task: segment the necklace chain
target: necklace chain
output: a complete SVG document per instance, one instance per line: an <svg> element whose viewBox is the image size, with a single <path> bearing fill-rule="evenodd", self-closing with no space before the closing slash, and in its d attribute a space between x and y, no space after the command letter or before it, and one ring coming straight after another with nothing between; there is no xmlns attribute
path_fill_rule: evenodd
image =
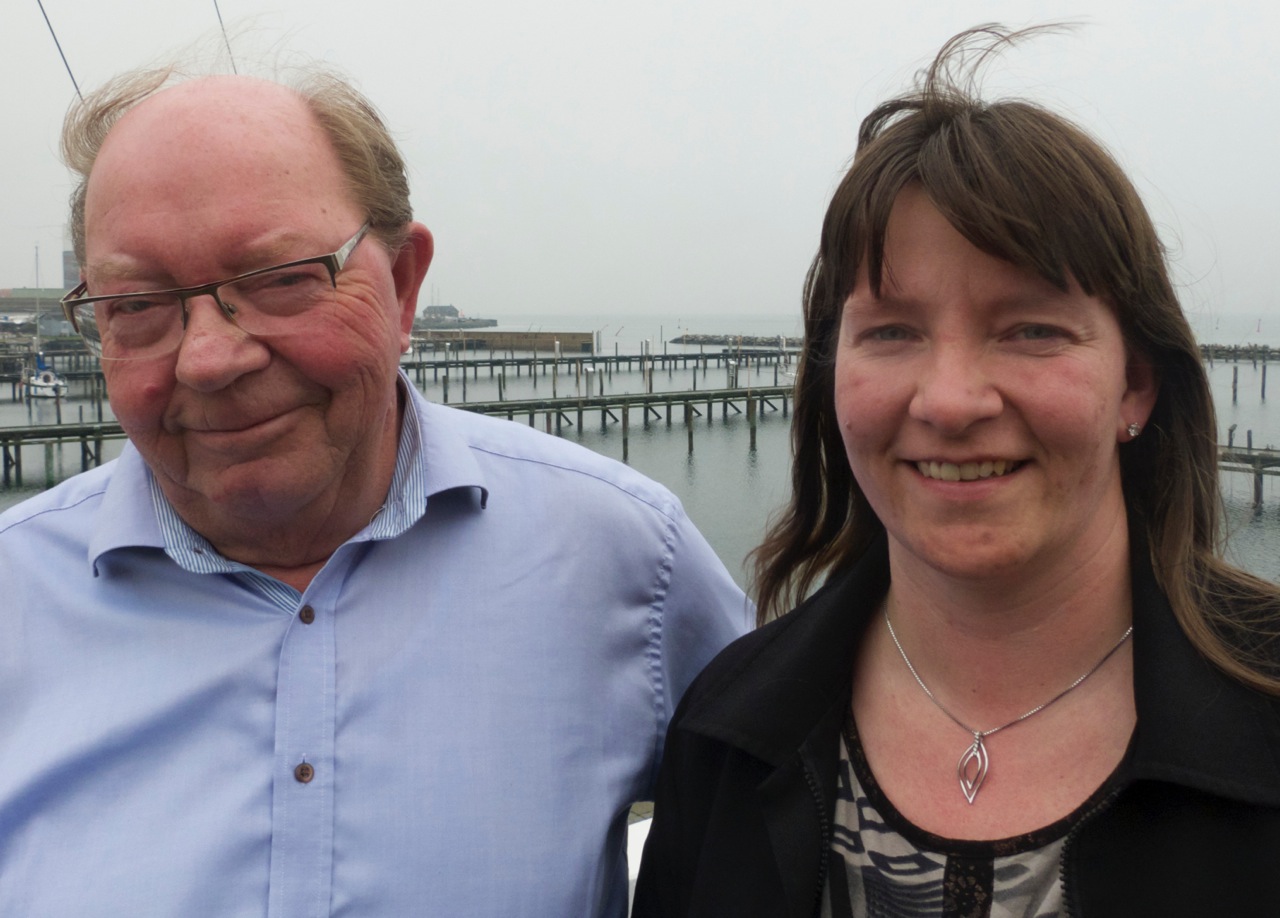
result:
<svg viewBox="0 0 1280 918"><path fill-rule="evenodd" d="M1054 704L1078 687L1106 663L1132 635L1133 627L1129 626L1117 642L1090 668L1059 693L1008 722L984 731L976 730L962 721L939 700L925 683L912 663L897 636L886 609L884 617L889 633L901 657L917 683L933 704L952 721L974 737L972 743L962 755L957 767L957 771L962 791L969 803L973 803L989 769L989 755L983 742L985 738L1024 721Z"/></svg>

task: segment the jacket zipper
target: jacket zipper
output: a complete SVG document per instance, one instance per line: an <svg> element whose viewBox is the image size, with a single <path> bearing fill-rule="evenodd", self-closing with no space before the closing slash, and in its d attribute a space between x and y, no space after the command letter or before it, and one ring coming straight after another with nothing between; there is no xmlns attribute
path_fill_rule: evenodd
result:
<svg viewBox="0 0 1280 918"><path fill-rule="evenodd" d="M819 816L820 832L819 867L813 902L812 914L817 918L821 913L822 896L829 867L829 855L832 842L832 832L824 798L816 778L807 762L802 762L805 779Z"/></svg>

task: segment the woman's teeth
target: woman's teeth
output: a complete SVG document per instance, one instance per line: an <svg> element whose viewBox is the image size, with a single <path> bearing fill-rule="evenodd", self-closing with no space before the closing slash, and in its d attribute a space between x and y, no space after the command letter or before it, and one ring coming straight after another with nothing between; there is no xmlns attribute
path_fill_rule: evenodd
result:
<svg viewBox="0 0 1280 918"><path fill-rule="evenodd" d="M1004 475L1016 469L1019 463L1008 460L996 460L992 461L972 462L957 464L944 462L924 461L916 463L919 472L927 478L945 481L971 481Z"/></svg>

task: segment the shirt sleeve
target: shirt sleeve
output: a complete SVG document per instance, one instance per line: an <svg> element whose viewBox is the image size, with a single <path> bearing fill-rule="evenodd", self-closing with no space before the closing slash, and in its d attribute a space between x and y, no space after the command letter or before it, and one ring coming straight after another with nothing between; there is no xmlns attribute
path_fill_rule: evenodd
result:
<svg viewBox="0 0 1280 918"><path fill-rule="evenodd" d="M677 705L692 681L721 649L748 630L755 619L754 606L730 576L724 565L678 504L669 535L668 552L669 577L661 605L656 651L659 662L657 743L654 774L646 795L651 796L668 726Z"/></svg>

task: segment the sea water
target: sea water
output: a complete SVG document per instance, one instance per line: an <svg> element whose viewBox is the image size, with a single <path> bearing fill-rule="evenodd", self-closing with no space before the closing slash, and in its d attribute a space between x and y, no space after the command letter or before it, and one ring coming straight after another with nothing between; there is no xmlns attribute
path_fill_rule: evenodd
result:
<svg viewBox="0 0 1280 918"><path fill-rule="evenodd" d="M759 414L753 447L746 416L730 411L726 419L718 405L708 418L704 401L693 425L692 448L679 411L669 425L664 418L642 422L634 411L624 458L629 464L672 489L739 582L746 583L748 553L760 541L770 518L784 505L790 489L790 419L777 410ZM802 332L798 316L543 316L501 322L499 329L593 333L602 354L677 353L719 352L720 345L682 346L668 343L682 333L798 338ZM1269 400L1261 399L1262 365L1219 361L1207 367L1218 411L1219 441L1225 444L1232 424L1236 446L1244 445L1251 430L1255 447L1280 447L1280 363L1270 365ZM1262 507L1254 508L1252 476L1224 472L1221 478L1229 535L1228 554L1239 564L1260 575L1280 582L1280 478L1267 476ZM504 389L507 399L588 394L642 392L649 383L640 372L578 372L564 364L556 373L536 376L506 374ZM0 510L81 469L78 443L47 448L29 446L24 452L24 489L0 490ZM1280 348L1280 320L1265 332L1266 320L1254 316L1202 318L1201 339L1223 344L1265 343ZM598 412L586 412L580 429L575 422L561 427L561 436L622 461L625 449L619 423L602 424ZM654 391L723 388L728 384L727 370L713 366L655 371L652 381ZM51 401L16 403L0 395L0 427L55 423L55 406ZM790 385L793 366L767 364L740 371L740 386ZM499 377L483 369L467 377L466 400L497 400ZM97 405L74 393L61 404L63 421L96 420ZM454 404L464 399L460 367L450 370L448 400ZM422 387L429 399L444 401L444 379L427 377ZM103 444L107 457L119 454L120 440ZM1236 399L1232 400L1233 373L1236 378Z"/></svg>

